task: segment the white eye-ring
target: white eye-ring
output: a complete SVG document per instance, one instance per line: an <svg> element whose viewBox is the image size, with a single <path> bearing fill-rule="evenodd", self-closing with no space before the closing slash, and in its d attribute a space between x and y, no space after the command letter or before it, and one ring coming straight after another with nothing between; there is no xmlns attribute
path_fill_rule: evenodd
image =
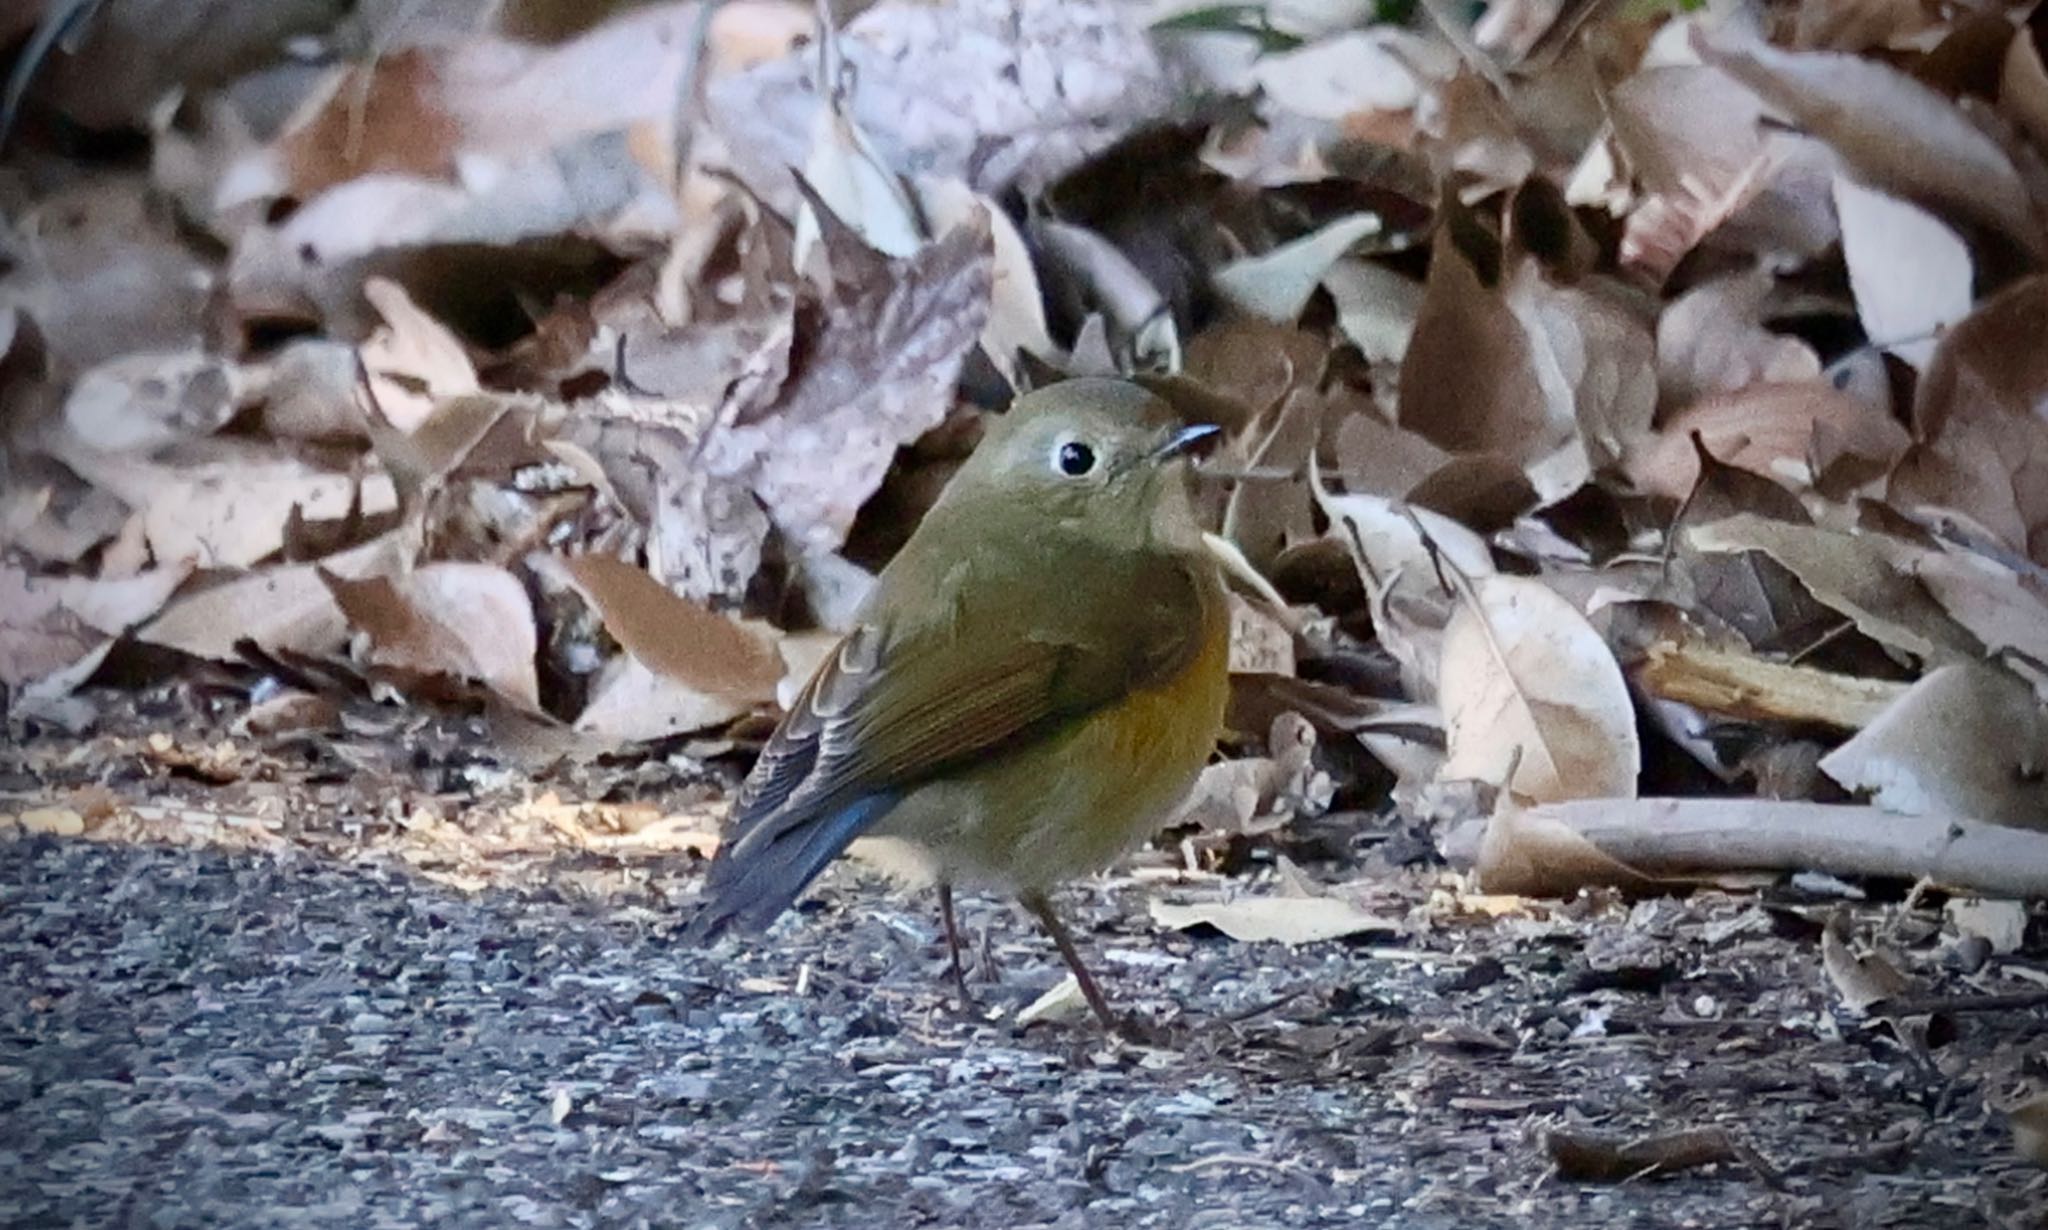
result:
<svg viewBox="0 0 2048 1230"><path fill-rule="evenodd" d="M1051 456L1051 465L1056 472L1067 477L1085 477L1097 467L1097 456L1095 450L1088 444L1072 437L1063 436L1054 444Z"/></svg>

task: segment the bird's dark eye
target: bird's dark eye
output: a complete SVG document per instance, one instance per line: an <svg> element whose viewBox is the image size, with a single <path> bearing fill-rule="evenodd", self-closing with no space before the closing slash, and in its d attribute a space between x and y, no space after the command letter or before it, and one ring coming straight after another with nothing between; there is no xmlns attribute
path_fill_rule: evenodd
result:
<svg viewBox="0 0 2048 1230"><path fill-rule="evenodd" d="M1060 444L1056 452L1056 464L1061 473L1071 477L1078 477L1088 474L1096 465L1096 456L1094 450L1084 443L1077 441L1068 441Z"/></svg>

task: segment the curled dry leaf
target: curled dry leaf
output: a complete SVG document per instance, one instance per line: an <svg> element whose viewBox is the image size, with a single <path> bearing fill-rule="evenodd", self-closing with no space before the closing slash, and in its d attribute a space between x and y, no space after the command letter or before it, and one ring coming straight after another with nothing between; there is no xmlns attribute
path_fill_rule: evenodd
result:
<svg viewBox="0 0 2048 1230"><path fill-rule="evenodd" d="M1579 832L1539 811L1525 809L1504 795L1490 818L1485 821L1472 867L1477 884L1485 893L1567 897L1585 888L1601 886L1643 891L1655 887L1655 881L1604 852Z"/></svg>
<svg viewBox="0 0 2048 1230"><path fill-rule="evenodd" d="M1832 923L1823 930L1822 941L1823 967L1844 1005L1852 1014L1860 1015L1890 999L1909 992L1913 983L1881 954L1874 952L1857 954L1840 933L1841 928Z"/></svg>
<svg viewBox="0 0 2048 1230"><path fill-rule="evenodd" d="M664 738L719 726L746 712L751 706L679 682L653 671L632 655L622 655L609 665L594 684L590 700L574 724L577 732L609 744L618 745Z"/></svg>
<svg viewBox="0 0 2048 1230"><path fill-rule="evenodd" d="M14 566L0 566L0 685L17 689L37 682L102 651L113 640L153 616L191 572L187 566L161 568L119 580L36 576Z"/></svg>
<svg viewBox="0 0 2048 1230"><path fill-rule="evenodd" d="M535 654L537 637L532 608L524 586L510 572L492 565L439 561L396 575L353 580L325 571L319 575L352 625L368 636L372 664L482 682L504 700L531 713L539 709Z"/></svg>
<svg viewBox="0 0 2048 1230"><path fill-rule="evenodd" d="M1448 748L1442 776L1504 784L1514 796L1542 803L1575 798L1634 797L1641 759L1634 709L1620 667L1601 636L1572 604L1538 581L1495 574L1471 579L1471 601L1461 602L1444 634L1436 697L1446 721Z"/></svg>
<svg viewBox="0 0 2048 1230"><path fill-rule="evenodd" d="M2048 831L2048 787L2043 784L2043 770L2048 768L2048 725L2030 688L2004 671L1976 664L1956 663L1938 668L1918 681L1863 730L1820 761L1820 768L1847 789L1866 793L1877 806L1912 815L1954 815Z"/></svg>
<svg viewBox="0 0 2048 1230"><path fill-rule="evenodd" d="M481 392L477 374L464 345L452 332L416 305L401 285L375 276L364 283L363 294L383 318L383 323L358 350L375 406L392 428L410 435L433 415L436 406L444 399Z"/></svg>
<svg viewBox="0 0 2048 1230"><path fill-rule="evenodd" d="M1971 313L1973 273L1969 252L1961 237L1935 216L1909 203L1865 187L1847 176L1836 176L1834 194L1851 286L1864 330L1872 344L1889 350L1916 368L1924 370L1933 355L1939 333Z"/></svg>
<svg viewBox="0 0 2048 1230"><path fill-rule="evenodd" d="M963 358L980 336L988 311L991 273L990 234L984 218L955 231L861 284L835 292L808 321L816 330L774 400L746 421L711 430L702 464L710 474L737 479L750 487L800 554L822 553L839 548L860 507L879 485L897 449L940 423L953 406L953 391Z"/></svg>

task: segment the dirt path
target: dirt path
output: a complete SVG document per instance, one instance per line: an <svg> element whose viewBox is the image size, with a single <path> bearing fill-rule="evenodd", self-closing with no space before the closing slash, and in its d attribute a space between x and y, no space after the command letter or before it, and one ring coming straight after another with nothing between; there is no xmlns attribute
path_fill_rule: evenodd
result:
<svg viewBox="0 0 2048 1230"><path fill-rule="evenodd" d="M1087 1022L1003 1023L1056 976L1049 952L1004 908L971 902L969 930L988 935L1003 981L983 989L983 1019L953 1012L935 978L939 951L923 903L839 877L818 906L747 951L678 948L670 912L535 889L461 894L403 872L330 860L15 836L0 851L0 1221L10 1225L763 1225L1288 1227L2019 1226L2048 1202L2041 1176L2018 1166L1986 1098L2023 1067L2039 1077L2048 1011L1965 1018L1931 1064L1908 1055L1886 1031L1835 1022L1809 934L1746 899L1713 896L1597 911L1565 928L1505 920L1450 933L1285 948L1155 931L1137 890L1074 892L1070 901L1120 998L1163 1023L1158 1047L1108 1047ZM1625 1131L1722 1125L1787 1172L1776 1191L1740 1165L1606 1187L1548 1177L1536 1125L1556 1120Z"/></svg>

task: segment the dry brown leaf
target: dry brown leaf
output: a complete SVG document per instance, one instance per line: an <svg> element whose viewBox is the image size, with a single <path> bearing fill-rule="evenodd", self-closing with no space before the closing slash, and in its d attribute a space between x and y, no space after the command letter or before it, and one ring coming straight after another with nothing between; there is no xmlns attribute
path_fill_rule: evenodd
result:
<svg viewBox="0 0 2048 1230"><path fill-rule="evenodd" d="M1521 135L1514 115L1495 87L1469 66L1425 93L1415 111L1415 127L1442 181L1459 185L1461 198L1469 203L1497 191L1509 190L1527 180L1536 169L1535 157Z"/></svg>
<svg viewBox="0 0 2048 1230"><path fill-rule="evenodd" d="M1967 245L1946 224L1917 206L1868 188L1843 175L1835 177L1834 194L1850 282L1865 333L1873 345L1889 350L1921 371L1931 361L1939 334L1969 314L1973 303L1973 270Z"/></svg>
<svg viewBox="0 0 2048 1230"><path fill-rule="evenodd" d="M1436 698L1445 716L1448 746L1442 777L1505 785L1514 796L1541 803L1575 798L1634 797L1641 760L1634 710L1622 672L1606 643L1574 606L1538 581L1496 574L1472 579L1473 601L1461 603L1444 634Z"/></svg>
<svg viewBox="0 0 2048 1230"><path fill-rule="evenodd" d="M1982 643L1988 654L2017 654L2016 667L2030 676L2043 700L2048 700L2048 598L2030 586L2011 568L1983 556L1944 545L1943 552L1916 552L1899 563L1914 575L1949 615Z"/></svg>
<svg viewBox="0 0 2048 1230"><path fill-rule="evenodd" d="M154 615L190 573L189 567L167 567L119 580L36 576L14 566L0 565L0 684L13 689L31 685L104 650L109 643Z"/></svg>
<svg viewBox="0 0 2048 1230"><path fill-rule="evenodd" d="M1947 215L1991 228L2038 259L2043 246L2040 222L2022 179L2003 149L1942 95L1889 65L1844 54L1786 52L1758 43L1720 48L1695 40L1702 58L1747 84L1763 100L1833 146L1866 183Z"/></svg>
<svg viewBox="0 0 2048 1230"><path fill-rule="evenodd" d="M406 573L352 580L324 570L320 575L351 624L369 637L371 663L482 682L506 701L529 712L539 710L535 654L537 638L532 608L523 585L510 572L492 565L452 562L429 563Z"/></svg>
<svg viewBox="0 0 2048 1230"><path fill-rule="evenodd" d="M2022 26L2012 38L2002 70L1997 100L1999 110L2025 132L2037 148L2048 148L2048 67L2044 67L2042 54L2030 29Z"/></svg>
<svg viewBox="0 0 2048 1230"><path fill-rule="evenodd" d="M1925 675L1860 733L1822 759L1819 767L1847 789L1866 793L1877 806L1907 814L1960 815L2010 825L2048 830L2048 789L2042 774L2048 767L2048 724L2031 689L2005 672L1976 664L1954 663Z"/></svg>
<svg viewBox="0 0 2048 1230"><path fill-rule="evenodd" d="M1980 649L1972 637L1950 619L1917 582L1896 572L1884 551L1856 535L1809 525L1795 525L1744 513L1687 530L1685 539L1693 549L1706 552L1760 551L1792 571L1814 598L1851 619L1865 636L1931 665L1978 658Z"/></svg>
<svg viewBox="0 0 2048 1230"><path fill-rule="evenodd" d="M1816 380L1789 384L1754 384L1740 390L1703 397L1668 418L1657 433L1639 441L1625 456L1623 467L1636 489L1683 500L1699 479L1699 446L1725 465L1767 477L1782 486L1800 490L1814 485L1816 464L1848 455L1867 459L1875 475L1905 453L1910 443L1903 428L1866 404Z"/></svg>
<svg viewBox="0 0 2048 1230"><path fill-rule="evenodd" d="M738 704L772 701L784 668L771 633L758 625L736 622L675 594L637 566L608 556L582 555L556 559L580 592L597 610L607 630L627 652L652 670L680 684Z"/></svg>
<svg viewBox="0 0 2048 1230"><path fill-rule="evenodd" d="M384 320L358 351L376 408L391 427L410 435L432 416L437 405L445 399L482 392L465 346L452 332L416 305L402 286L381 277L366 280L362 293Z"/></svg>
<svg viewBox="0 0 2048 1230"><path fill-rule="evenodd" d="M1527 467L1576 445L1576 422L1540 397L1533 343L1502 296L1484 286L1470 263L1444 228L1437 233L1423 299L1401 367L1399 424L1454 454L1497 453Z"/></svg>

